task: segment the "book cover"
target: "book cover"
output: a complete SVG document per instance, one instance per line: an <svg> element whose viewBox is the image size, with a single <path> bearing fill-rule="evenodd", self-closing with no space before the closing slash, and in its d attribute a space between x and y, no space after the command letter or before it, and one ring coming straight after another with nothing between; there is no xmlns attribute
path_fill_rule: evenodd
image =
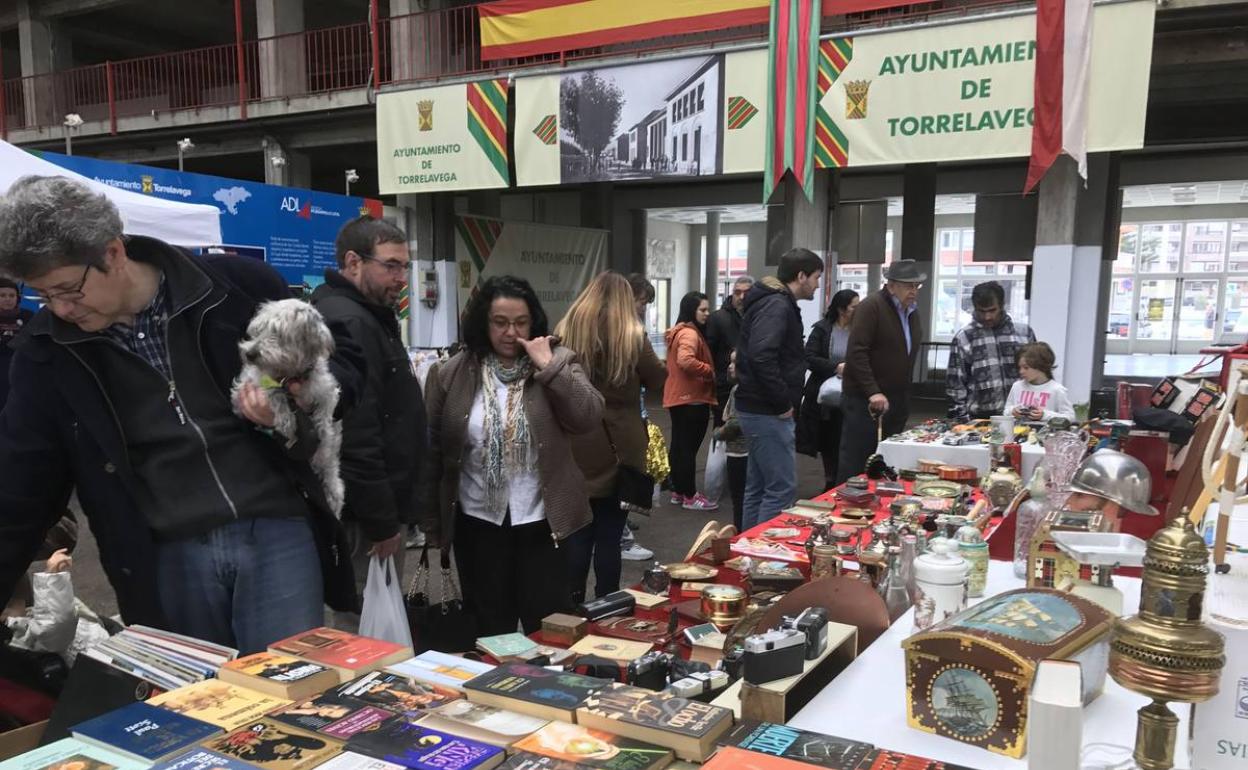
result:
<svg viewBox="0 0 1248 770"><path fill-rule="evenodd" d="M649 652L653 645L649 642L624 640L591 634L581 639L568 649L579 655L593 655L627 663Z"/></svg>
<svg viewBox="0 0 1248 770"><path fill-rule="evenodd" d="M434 729L504 747L544 727L550 721L544 719L465 700L459 700L428 712L421 723Z"/></svg>
<svg viewBox="0 0 1248 770"><path fill-rule="evenodd" d="M290 705L291 701L262 693L215 679L209 679L152 697L148 702L152 705L218 726L227 731L231 731L247 724L274 710Z"/></svg>
<svg viewBox="0 0 1248 770"><path fill-rule="evenodd" d="M733 723L733 712L729 709L679 697L669 692L660 692L619 684L614 684L589 697L576 714L577 722L589 727L652 742L673 749L679 758L698 762L705 761L714 750L714 741L730 729Z"/></svg>
<svg viewBox="0 0 1248 770"><path fill-rule="evenodd" d="M501 748L435 730L421 724L396 719L382 725L376 730L358 734L346 744L349 750L417 770L489 770L502 762L504 756Z"/></svg>
<svg viewBox="0 0 1248 770"><path fill-rule="evenodd" d="M857 770L974 770L965 766L942 762L900 752L883 749L873 749L857 768Z"/></svg>
<svg viewBox="0 0 1248 770"><path fill-rule="evenodd" d="M339 683L337 672L319 664L286 655L264 652L260 652L225 663L218 673L218 679L272 694L277 694L292 700L311 696Z"/></svg>
<svg viewBox="0 0 1248 770"><path fill-rule="evenodd" d="M141 770L146 767L148 763L141 763L104 748L84 743L73 738L64 738L4 761L0 763L0 770Z"/></svg>
<svg viewBox="0 0 1248 770"><path fill-rule="evenodd" d="M501 770L580 770L582 766L574 762L523 751L512 754L501 766Z"/></svg>
<svg viewBox="0 0 1248 770"><path fill-rule="evenodd" d="M563 722L554 722L514 744L515 749L552 758L580 766L602 770L660 770L674 759L671 750L658 746Z"/></svg>
<svg viewBox="0 0 1248 770"><path fill-rule="evenodd" d="M609 680L556 671L531 665L513 663L501 665L471 680L464 685L471 701L476 693L500 696L512 700L569 711L575 710L592 694L611 684Z"/></svg>
<svg viewBox="0 0 1248 770"><path fill-rule="evenodd" d="M169 760L154 767L153 770L256 770L256 768L244 762L204 749L197 749L176 756Z"/></svg>
<svg viewBox="0 0 1248 770"><path fill-rule="evenodd" d="M88 651L77 656L54 707L40 745L45 745L69 737L72 726L137 701L143 701L163 691L135 673L122 670L93 657Z"/></svg>
<svg viewBox="0 0 1248 770"><path fill-rule="evenodd" d="M468 681L495 668L492 664L469 660L462 657L434 651L426 651L419 655L396 664L387 665L387 670L407 676L422 682L462 692L464 684Z"/></svg>
<svg viewBox="0 0 1248 770"><path fill-rule="evenodd" d="M394 713L330 691L313 698L294 703L271 714L270 719L307 732L316 733L344 741L357 733L371 729L388 719L397 718Z"/></svg>
<svg viewBox="0 0 1248 770"><path fill-rule="evenodd" d="M302 658L344 672L351 672L346 678L402 661L412 656L413 652L411 648L386 641L362 636L331 628L322 627L293 636L270 645L268 651Z"/></svg>
<svg viewBox="0 0 1248 770"><path fill-rule="evenodd" d="M266 770L308 770L326 761L341 750L341 743L321 736L305 734L268 719L262 719L228 734L205 742L203 748L234 758Z"/></svg>
<svg viewBox="0 0 1248 770"><path fill-rule="evenodd" d="M718 749L710 760L702 765L702 770L809 770L809 766L796 761L768 754L756 752L729 746L725 746Z"/></svg>
<svg viewBox="0 0 1248 770"><path fill-rule="evenodd" d="M388 671L370 673L338 687L336 693L382 709L411 718L417 717L430 710L462 698L461 692L435 685L423 683L412 677Z"/></svg>
<svg viewBox="0 0 1248 770"><path fill-rule="evenodd" d="M318 766L317 770L405 770L404 766L350 751L344 751Z"/></svg>
<svg viewBox="0 0 1248 770"><path fill-rule="evenodd" d="M71 734L79 740L108 748L141 761L158 762L195 744L222 732L220 727L141 702L137 702L74 726Z"/></svg>
<svg viewBox="0 0 1248 770"><path fill-rule="evenodd" d="M793 760L834 770L856 770L861 762L874 747L868 743L796 729L784 725L748 720L736 725L719 740L720 744Z"/></svg>
<svg viewBox="0 0 1248 770"><path fill-rule="evenodd" d="M500 660L509 657L522 656L536 648L537 644L519 632L514 632L505 634L478 638L475 644L479 650Z"/></svg>
<svg viewBox="0 0 1248 770"><path fill-rule="evenodd" d="M667 620L646 619L629 616L608 618L590 624L591 633L612 638L644 642L660 647L666 645L671 639Z"/></svg>

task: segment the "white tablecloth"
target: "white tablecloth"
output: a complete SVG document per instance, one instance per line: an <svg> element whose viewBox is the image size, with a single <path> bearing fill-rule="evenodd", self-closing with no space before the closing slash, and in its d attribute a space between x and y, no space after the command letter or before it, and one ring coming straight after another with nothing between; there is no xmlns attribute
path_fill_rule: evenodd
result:
<svg viewBox="0 0 1248 770"><path fill-rule="evenodd" d="M952 446L939 443L923 443L890 439L879 443L878 450L888 465L898 469L917 468L919 459L937 460L945 464L965 465L977 467L981 477L990 471L990 451L987 445ZM1036 467L1044 457L1044 447L1034 444L1022 444L1022 479L1029 481Z"/></svg>
<svg viewBox="0 0 1248 770"><path fill-rule="evenodd" d="M900 645L912 632L912 611L906 613L788 723L798 728L869 742L881 747L983 770L1018 770L1027 768L1026 756L1018 760L950 739L908 727L906 718L904 653ZM1135 712L1150 700L1126 690L1107 676L1104 692L1084 709L1083 746L1095 743L1119 746L1126 750L1113 755L1118 758L1128 757L1134 744L1136 724ZM1011 562L990 561L986 597L1023 586L1023 581L1014 577ZM1190 706L1176 703L1169 708L1180 717L1175 768L1188 768L1187 734ZM1133 614L1138 606L1140 579L1117 577L1114 583L1122 590L1127 614Z"/></svg>

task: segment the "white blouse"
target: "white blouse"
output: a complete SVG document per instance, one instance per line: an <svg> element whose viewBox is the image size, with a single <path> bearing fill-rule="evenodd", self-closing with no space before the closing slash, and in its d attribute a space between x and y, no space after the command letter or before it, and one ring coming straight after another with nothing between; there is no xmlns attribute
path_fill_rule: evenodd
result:
<svg viewBox="0 0 1248 770"><path fill-rule="evenodd" d="M492 512L487 508L484 432L484 397L482 389L478 391L469 415L465 458L461 470L459 488L459 502L464 514L500 527L508 511ZM539 475L536 469L510 478L508 493L510 521L513 526L538 522L546 519ZM501 406L507 402L507 385L498 383L495 396Z"/></svg>

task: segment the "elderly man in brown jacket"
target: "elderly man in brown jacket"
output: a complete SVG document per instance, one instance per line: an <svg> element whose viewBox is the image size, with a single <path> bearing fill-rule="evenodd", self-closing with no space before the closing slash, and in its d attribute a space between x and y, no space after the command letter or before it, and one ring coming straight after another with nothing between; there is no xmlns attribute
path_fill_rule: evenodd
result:
<svg viewBox="0 0 1248 770"><path fill-rule="evenodd" d="M843 425L840 447L837 484L863 471L867 460L876 450L881 421L883 435L888 436L903 430L909 413L909 392L914 364L922 337L921 319L916 311L918 289L927 278L914 260L900 260L890 266L886 274L887 286L860 302L854 315L847 348L842 399Z"/></svg>

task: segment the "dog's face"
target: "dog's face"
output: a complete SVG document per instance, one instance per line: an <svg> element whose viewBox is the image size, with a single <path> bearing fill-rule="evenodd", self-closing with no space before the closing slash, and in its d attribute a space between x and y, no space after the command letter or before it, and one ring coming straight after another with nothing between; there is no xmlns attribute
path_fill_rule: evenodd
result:
<svg viewBox="0 0 1248 770"><path fill-rule="evenodd" d="M327 358L334 350L333 338L320 313L311 304L295 299L267 302L260 306L247 328L248 338L239 344L242 359L276 380L306 377L318 360Z"/></svg>

